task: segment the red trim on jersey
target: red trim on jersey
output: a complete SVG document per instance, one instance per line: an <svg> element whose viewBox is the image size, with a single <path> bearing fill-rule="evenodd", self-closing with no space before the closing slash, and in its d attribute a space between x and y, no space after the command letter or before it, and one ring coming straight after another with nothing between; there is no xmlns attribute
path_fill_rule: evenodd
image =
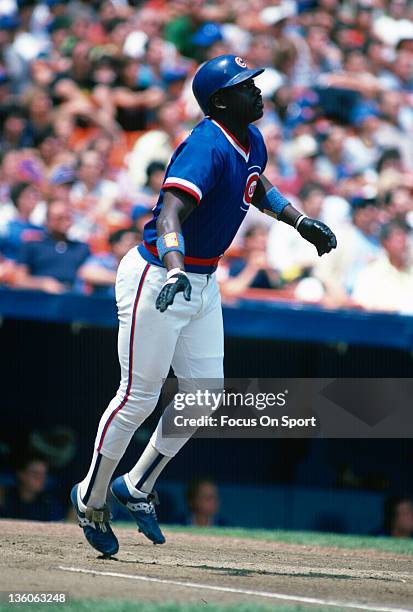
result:
<svg viewBox="0 0 413 612"><path fill-rule="evenodd" d="M150 264L147 264L142 274L139 284L133 308L129 347L129 357L128 380L127 388L123 399L117 408L114 409L110 415L106 423L102 432L97 451L100 452L106 434L109 426L116 414L121 410L128 400L132 384L133 354L133 349L135 330L137 308L141 294L145 278L150 267Z"/></svg>
<svg viewBox="0 0 413 612"><path fill-rule="evenodd" d="M199 258L188 256L184 256L184 263L190 265L209 266L213 266L217 265L220 259L220 256L212 258ZM152 245L150 245L144 241L143 243L146 249L154 255L159 258L158 251L156 247Z"/></svg>
<svg viewBox="0 0 413 612"><path fill-rule="evenodd" d="M232 138L237 145L238 146L248 155L250 152L250 145L248 148L244 147L234 135L220 122L216 119L214 117L214 122L215 122Z"/></svg>
<svg viewBox="0 0 413 612"><path fill-rule="evenodd" d="M188 192L191 195L197 200L197 204L199 204L200 200L200 198L199 194L189 187L183 185L179 183L167 183L169 184L164 184L161 189L167 189L171 187L177 188L184 191Z"/></svg>

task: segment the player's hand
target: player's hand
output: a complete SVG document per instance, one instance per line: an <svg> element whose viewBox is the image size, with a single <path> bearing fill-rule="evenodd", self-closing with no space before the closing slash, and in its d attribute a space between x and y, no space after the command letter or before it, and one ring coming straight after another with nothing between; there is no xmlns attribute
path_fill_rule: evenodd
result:
<svg viewBox="0 0 413 612"><path fill-rule="evenodd" d="M316 247L319 257L337 247L337 241L336 237L329 227L320 221L305 217L299 224L297 230L301 236Z"/></svg>
<svg viewBox="0 0 413 612"><path fill-rule="evenodd" d="M192 288L188 276L183 272L178 272L172 275L164 284L156 300L156 307L160 312L164 312L167 308L173 304L175 296L178 292L183 292L186 301L190 301Z"/></svg>

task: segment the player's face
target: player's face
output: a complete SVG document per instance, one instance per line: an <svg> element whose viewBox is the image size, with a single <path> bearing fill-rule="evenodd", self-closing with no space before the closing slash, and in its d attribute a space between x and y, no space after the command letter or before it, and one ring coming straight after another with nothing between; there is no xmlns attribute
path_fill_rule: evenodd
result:
<svg viewBox="0 0 413 612"><path fill-rule="evenodd" d="M255 84L253 79L249 79L237 85L229 88L225 90L225 100L227 107L233 115L237 117L242 122L252 123L263 116L263 102L260 89Z"/></svg>

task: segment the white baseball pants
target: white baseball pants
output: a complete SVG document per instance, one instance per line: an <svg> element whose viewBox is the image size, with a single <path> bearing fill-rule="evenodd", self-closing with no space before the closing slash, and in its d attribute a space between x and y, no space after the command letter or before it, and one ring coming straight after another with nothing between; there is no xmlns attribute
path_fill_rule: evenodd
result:
<svg viewBox="0 0 413 612"><path fill-rule="evenodd" d="M108 458L118 460L122 457L135 431L156 407L163 382L167 376L171 365L178 380L181 392L185 390L193 379L208 379L223 380L223 329L221 303L218 285L214 274L210 276L192 273L188 273L192 288L191 302L185 301L182 292L176 295L173 305L161 314L155 307L155 301L166 278L166 269L148 264L141 256L135 246L122 260L117 273L116 292L119 322L118 351L121 370L121 381L118 391L101 418L95 442L95 449ZM163 455L173 457L189 438L178 438L162 437L162 418L151 438L152 445Z"/></svg>

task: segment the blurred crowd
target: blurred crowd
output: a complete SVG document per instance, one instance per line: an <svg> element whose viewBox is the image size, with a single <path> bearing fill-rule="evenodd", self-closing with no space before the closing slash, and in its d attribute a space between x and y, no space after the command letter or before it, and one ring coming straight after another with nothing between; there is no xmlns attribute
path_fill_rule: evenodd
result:
<svg viewBox="0 0 413 612"><path fill-rule="evenodd" d="M147 0L82 1L78 0L1 0L0 11L0 283L9 287L38 289L53 293L76 291L88 294L112 295L117 265L128 249L139 241L162 184L164 172L172 151L202 117L190 89L193 76L201 61L227 52L243 56L251 67L266 66L266 71L256 80L265 101L265 113L259 123L270 155L265 175L303 212L327 222L337 234L338 249L322 258L290 228L251 209L227 256L222 259L218 272L224 299L232 300L243 294L319 303L333 307L356 307L413 314L413 3L409 0Z"/></svg>
<svg viewBox="0 0 413 612"><path fill-rule="evenodd" d="M43 454L30 453L21 455L6 486L2 481L2 476L0 472L0 518L39 521L58 521L67 520L72 522L76 520L72 507L68 509L66 501L59 498L58 479L50 475L50 464ZM185 512L177 516L170 512L163 518L163 522L199 527L228 527L232 525L220 511L220 499L219 490L215 481L207 477L199 477L189 482L186 492ZM377 526L370 530L370 535L400 538L413 538L413 502L408 496L389 496L384 499L382 517L377 516ZM131 517L116 501L113 497L109 497L113 519L117 521L130 521ZM329 523L328 531L341 531L336 524ZM316 529L321 529L319 523Z"/></svg>

